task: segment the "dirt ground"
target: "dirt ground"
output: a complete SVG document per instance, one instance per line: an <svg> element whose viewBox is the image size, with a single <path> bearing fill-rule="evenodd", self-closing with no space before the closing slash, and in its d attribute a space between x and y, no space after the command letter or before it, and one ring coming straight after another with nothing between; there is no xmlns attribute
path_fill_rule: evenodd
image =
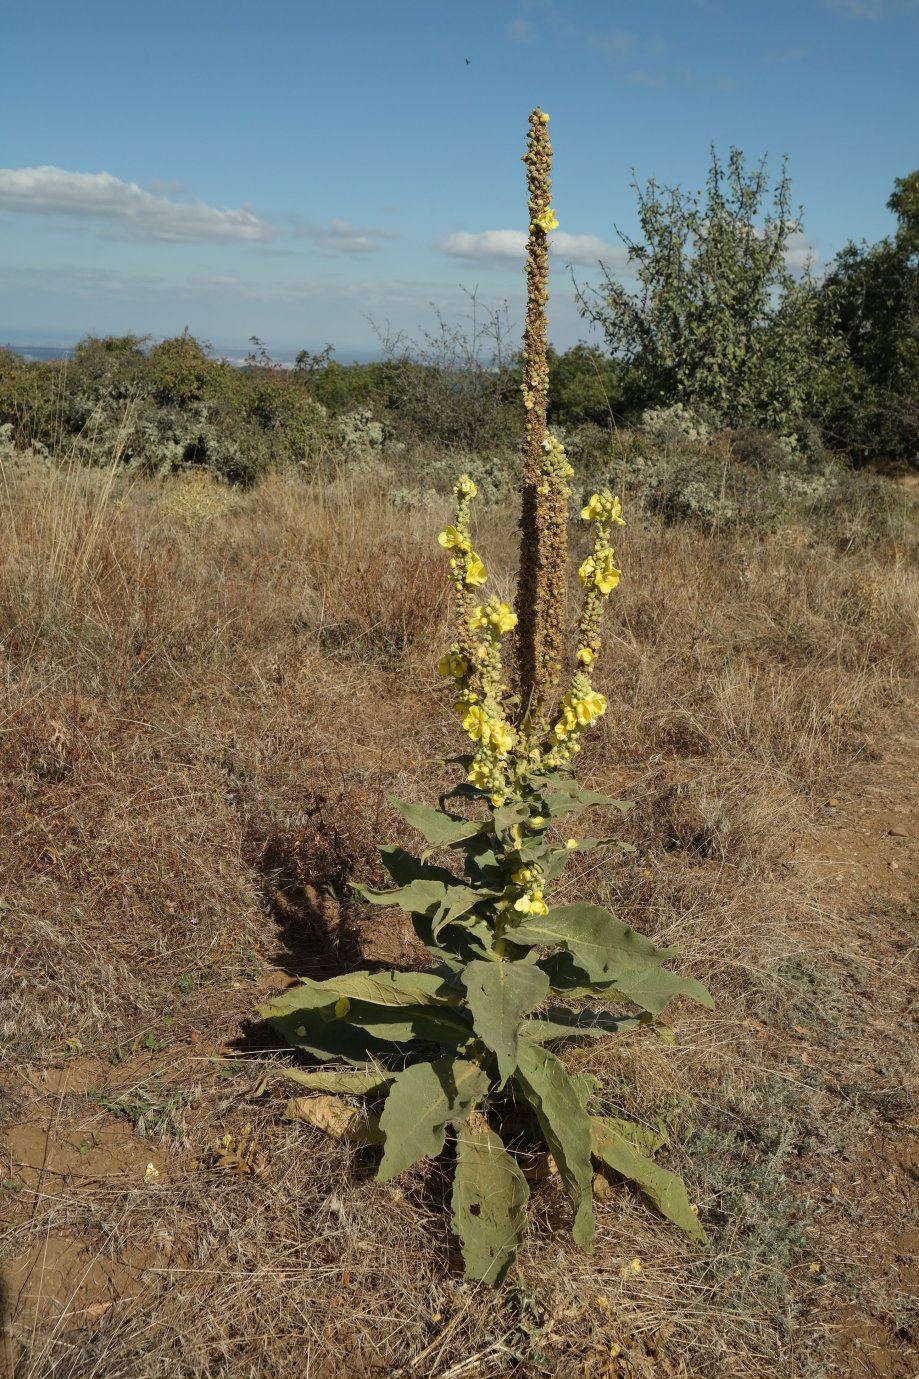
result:
<svg viewBox="0 0 919 1379"><path fill-rule="evenodd" d="M817 1098L835 1105L823 1115L852 1115L854 1132L846 1150L824 1163L824 1208L807 1232L816 1286L803 1325L825 1329L832 1338L839 1373L876 1378L914 1379L919 1372L919 1352L914 1321L919 1291L919 1060L919 724L914 703L903 707L889 735L877 744L875 759L845 774L823 804L819 824L797 841L787 865L818 872L824 915L823 962L838 983L838 995L831 1005L816 997L789 1032L798 1041L784 1060L783 1075L804 1081ZM839 1276L854 1268L863 1272L864 1286L858 1298L843 1298L836 1287ZM863 1223L862 1250L853 1260L851 1228L843 1224L854 1215ZM802 950L810 948L814 935L800 934Z"/></svg>

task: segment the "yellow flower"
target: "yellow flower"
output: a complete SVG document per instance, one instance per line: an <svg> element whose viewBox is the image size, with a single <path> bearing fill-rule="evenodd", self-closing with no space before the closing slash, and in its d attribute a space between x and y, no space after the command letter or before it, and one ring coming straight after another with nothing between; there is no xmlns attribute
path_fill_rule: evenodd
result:
<svg viewBox="0 0 919 1379"><path fill-rule="evenodd" d="M618 586L622 572L615 566L613 549L609 548L601 556L602 563L595 567L594 584L604 596L608 596L613 589Z"/></svg>
<svg viewBox="0 0 919 1379"><path fill-rule="evenodd" d="M334 1011L337 1019L342 1019L347 1015L350 1009L350 999L343 995L335 1004Z"/></svg>
<svg viewBox="0 0 919 1379"><path fill-rule="evenodd" d="M476 630L488 626L488 618L482 605L478 605L473 611L473 615L469 618L468 625L471 630Z"/></svg>
<svg viewBox="0 0 919 1379"><path fill-rule="evenodd" d="M510 725L498 720L492 720L487 723L482 740L489 741L499 754L506 754L511 750L516 739L516 732Z"/></svg>
<svg viewBox="0 0 919 1379"><path fill-rule="evenodd" d="M547 820L542 816L537 815L532 817L526 824L527 829L537 829L543 827Z"/></svg>
<svg viewBox="0 0 919 1379"><path fill-rule="evenodd" d="M488 622L497 629L499 633L503 635L512 630L517 625L518 619L516 614L512 612L507 603L502 602L497 609L493 609L488 615Z"/></svg>
<svg viewBox="0 0 919 1379"><path fill-rule="evenodd" d="M147 1183L153 1181L160 1176L159 1172L154 1163L149 1162L146 1167L144 1174L144 1179Z"/></svg>
<svg viewBox="0 0 919 1379"><path fill-rule="evenodd" d="M594 652L588 647L582 647L578 649L577 658L583 664L588 665L592 663L594 659Z"/></svg>
<svg viewBox="0 0 919 1379"><path fill-rule="evenodd" d="M476 587L486 582L487 578L487 571L480 557L474 551L469 550L464 581L469 586Z"/></svg>
<svg viewBox="0 0 919 1379"><path fill-rule="evenodd" d="M547 207L534 219L534 224L540 228L545 234L557 228L559 223L554 211L552 207Z"/></svg>
<svg viewBox="0 0 919 1379"><path fill-rule="evenodd" d="M626 525L621 515L621 505L619 497L614 497L607 491L602 494L593 494L588 501L587 505L581 510L581 517L586 521L592 522L598 520L602 517L619 525Z"/></svg>
<svg viewBox="0 0 919 1379"><path fill-rule="evenodd" d="M512 880L516 885L525 886L532 878L532 871L528 868L521 868L512 874Z"/></svg>
<svg viewBox="0 0 919 1379"><path fill-rule="evenodd" d="M464 552L471 551L471 545L468 539L464 536L452 525L448 525L446 529L438 535L438 544L445 549L456 549Z"/></svg>
<svg viewBox="0 0 919 1379"><path fill-rule="evenodd" d="M455 491L458 496L473 498L477 496L477 488L473 480L467 474L463 474L458 480L455 486Z"/></svg>
<svg viewBox="0 0 919 1379"><path fill-rule="evenodd" d="M489 782L490 774L488 767L483 762L473 762L467 775L467 780L476 787L482 789L487 788Z"/></svg>
<svg viewBox="0 0 919 1379"><path fill-rule="evenodd" d="M590 690L582 698L572 701L571 707L579 723L583 726L589 726L605 713L607 705L605 698L594 690Z"/></svg>
<svg viewBox="0 0 919 1379"><path fill-rule="evenodd" d="M578 575L580 581L583 587L586 587L593 579L595 571L595 562L593 556L588 556L579 568Z"/></svg>
<svg viewBox="0 0 919 1379"><path fill-rule="evenodd" d="M532 903L529 896L524 894L514 903L514 910L521 913L526 914L530 912Z"/></svg>
<svg viewBox="0 0 919 1379"><path fill-rule="evenodd" d="M450 652L441 659L436 668L440 676L460 679L467 673L468 667L464 657L456 652Z"/></svg>
<svg viewBox="0 0 919 1379"><path fill-rule="evenodd" d="M490 801L493 807L498 808L504 803L504 797L499 793L495 793L490 797Z"/></svg>
<svg viewBox="0 0 919 1379"><path fill-rule="evenodd" d="M539 122L544 125L548 124L549 120L549 115L545 112L541 112L539 116Z"/></svg>
<svg viewBox="0 0 919 1379"><path fill-rule="evenodd" d="M572 850L576 850L579 846L577 838L571 837L566 840L565 845L567 849Z"/></svg>
<svg viewBox="0 0 919 1379"><path fill-rule="evenodd" d="M488 722L486 713L482 705L470 705L462 721L463 728L474 741L481 740L487 741L487 726Z"/></svg>
<svg viewBox="0 0 919 1379"><path fill-rule="evenodd" d="M548 907L541 897L531 899L530 909L530 913L540 915L544 915L548 914Z"/></svg>

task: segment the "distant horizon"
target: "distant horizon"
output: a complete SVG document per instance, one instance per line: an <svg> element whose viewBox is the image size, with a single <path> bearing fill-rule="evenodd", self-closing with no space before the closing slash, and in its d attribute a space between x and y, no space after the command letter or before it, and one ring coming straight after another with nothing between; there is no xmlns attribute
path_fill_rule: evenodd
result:
<svg viewBox="0 0 919 1379"><path fill-rule="evenodd" d="M87 330L74 337L66 332L12 332L7 340L0 340L0 349L6 349L39 362L72 356L79 342L91 336L97 339L118 338L133 334L140 341L153 345L182 335L160 335L152 332ZM271 359L279 363L293 365L298 354L304 349L318 356L328 344L332 346L332 360L340 365L377 363L389 357L382 345L374 349L367 347L338 347L331 341L325 341L320 345L284 345L260 340ZM244 342L205 340L189 332L212 357L242 364L255 348L250 337ZM417 356L418 351L411 348L413 342L404 340L409 356ZM566 350L550 342L550 347L562 354ZM592 344L604 350L603 341L596 340ZM487 354L487 347L483 347L482 354Z"/></svg>
<svg viewBox="0 0 919 1379"><path fill-rule="evenodd" d="M135 335L142 341L154 344L177 337L130 331L86 331L74 338L65 332L37 332L34 339L26 338L29 332L15 332L11 338L0 342L0 347L41 362L73 355L80 341L91 336L98 339L116 338L127 335ZM242 363L254 349L250 338L244 343L197 340L212 357ZM374 351L365 348L339 349L333 345L332 359L341 365L379 362L386 357L382 349ZM303 348L318 355L329 341L315 347L282 345L272 347L267 340L264 344L270 357L279 363L292 365Z"/></svg>

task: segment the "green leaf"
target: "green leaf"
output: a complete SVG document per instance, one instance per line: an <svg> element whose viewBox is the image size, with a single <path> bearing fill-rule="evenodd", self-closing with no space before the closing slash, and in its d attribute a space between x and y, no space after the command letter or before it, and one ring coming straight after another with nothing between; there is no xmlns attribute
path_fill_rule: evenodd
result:
<svg viewBox="0 0 919 1379"><path fill-rule="evenodd" d="M436 1007L424 1005L388 1009L366 1003L353 1002L346 1019L375 1039L398 1044L409 1044L418 1040L438 1043L447 1048L455 1049L469 1040L472 1034L471 1020L462 1008Z"/></svg>
<svg viewBox="0 0 919 1379"><path fill-rule="evenodd" d="M553 988L562 989L578 982L582 973L586 973L590 983L614 985L623 996L657 1016L674 996L685 995L713 1009L711 997L704 987L693 979L683 978L662 968L663 960L674 956L675 949L658 949L650 940L631 929L601 907L585 904L554 907L547 916L528 915L512 932L513 942L548 947L562 946L571 956L576 973L568 963L544 960L539 964L549 975Z"/></svg>
<svg viewBox="0 0 919 1379"><path fill-rule="evenodd" d="M524 803L515 803L495 808L493 817L494 821L493 825L496 835L501 839L505 838L516 837L515 831L530 814L530 808Z"/></svg>
<svg viewBox="0 0 919 1379"><path fill-rule="evenodd" d="M321 1070L311 1071L289 1068L276 1070L281 1077L313 1091L344 1095L367 1096L386 1090L395 1075L380 1068L368 1071Z"/></svg>
<svg viewBox="0 0 919 1379"><path fill-rule="evenodd" d="M488 957L492 935L490 927L483 921L444 924L436 926L430 916L412 915L412 924L419 939L432 955L456 969L463 968L469 961Z"/></svg>
<svg viewBox="0 0 919 1379"><path fill-rule="evenodd" d="M266 1018L307 1007L313 1009L325 1005L333 1005L342 998L389 1006L411 1006L421 1004L458 1004L457 993L435 974L415 971L385 971L378 973L356 972L343 974L321 981L306 978L274 999L263 1011Z"/></svg>
<svg viewBox="0 0 919 1379"><path fill-rule="evenodd" d="M497 1135L486 1126L468 1123L457 1132L456 1164L452 1202L452 1228L461 1241L467 1277L494 1285L500 1284L514 1260L526 1230L526 1208L529 1192L524 1175Z"/></svg>
<svg viewBox="0 0 919 1379"><path fill-rule="evenodd" d="M369 1058L384 1058L392 1053L386 1041L378 1039L349 1021L334 1019L334 1007L317 1010L300 1010L281 1015L272 1015L269 1007L265 1015L287 1046L304 1049L320 1062L339 1061L351 1064L357 1068L365 1068ZM411 1043L410 1035L404 1042Z"/></svg>
<svg viewBox="0 0 919 1379"><path fill-rule="evenodd" d="M388 845L378 848L381 858L387 870L397 886L405 886L416 880L423 879L440 881L447 885L456 883L458 879L450 870L429 863L400 847L393 845Z"/></svg>
<svg viewBox="0 0 919 1379"><path fill-rule="evenodd" d="M690 1206L685 1186L681 1178L647 1159L621 1134L614 1128L616 1123L593 1117L590 1123L592 1153L616 1172L636 1185L664 1215L693 1239L705 1244L706 1235Z"/></svg>
<svg viewBox="0 0 919 1379"><path fill-rule="evenodd" d="M433 866L396 847L385 847L380 849L381 856L390 873L400 884L397 889L383 891L355 884L352 888L372 904L401 907L411 913L431 915L439 923L448 923L468 912L479 902L497 897L502 892L481 887L473 888L444 868Z"/></svg>
<svg viewBox="0 0 919 1379"><path fill-rule="evenodd" d="M489 961L475 961L468 964L461 978L466 989L475 1032L485 1045L496 1054L500 1086L504 1084L516 1066L518 1049L517 1040L523 1015L541 1003L549 989L548 977L536 967L523 962Z"/></svg>
<svg viewBox="0 0 919 1379"><path fill-rule="evenodd" d="M553 789L545 796L543 803L543 813L548 817L557 819L593 806L602 806L615 808L621 813L627 813L633 806L632 802L624 801L581 787L574 780L552 782Z"/></svg>
<svg viewBox="0 0 919 1379"><path fill-rule="evenodd" d="M591 1251L595 1227L592 1202L592 1184L590 1134L591 1121L579 1098L576 1088L559 1060L547 1049L520 1039L518 1047L518 1066L512 1078L535 1112L544 1136L558 1167L574 1210L573 1236L577 1244L587 1252Z"/></svg>
<svg viewBox="0 0 919 1379"><path fill-rule="evenodd" d="M448 922L446 915L452 920L469 911L482 899L494 896L496 892L475 890L454 878L450 885L438 880L421 879L394 890L378 891L362 886L353 887L370 903L398 907L411 913L428 915L443 922Z"/></svg>
<svg viewBox="0 0 919 1379"><path fill-rule="evenodd" d="M390 1089L380 1120L380 1128L385 1136L385 1148L378 1175L381 1180L392 1178L422 1158L434 1158L443 1150L447 1123L465 1121L477 1103L486 1096L489 1085L488 1074L476 1063L447 1057L435 1061L415 1064L396 1076Z"/></svg>
<svg viewBox="0 0 919 1379"><path fill-rule="evenodd" d="M586 837L579 839L577 849L555 848L546 849L546 859L541 863L545 879L555 879L563 873L569 861L580 854L586 854L600 847L613 847L623 853L634 853L635 849L629 844L615 837L601 838Z"/></svg>
<svg viewBox="0 0 919 1379"><path fill-rule="evenodd" d="M555 1007L521 1023L520 1034L536 1044L545 1044L565 1040L596 1039L626 1032L641 1025L641 1018L634 1016L616 1016L604 1011L583 1010L575 1012L565 1007Z"/></svg>
<svg viewBox="0 0 919 1379"><path fill-rule="evenodd" d="M469 820L429 806L405 802L389 795L389 800L399 811L410 825L423 835L427 842L435 846L451 846L469 839L482 832L488 825L481 821Z"/></svg>
<svg viewBox="0 0 919 1379"><path fill-rule="evenodd" d="M670 1143L666 1133L628 1120L616 1117L603 1117L603 1123L608 1129L620 1135L642 1154L652 1155Z"/></svg>
<svg viewBox="0 0 919 1379"><path fill-rule="evenodd" d="M451 1001L456 997L440 976L426 972L380 974L419 981L417 993L406 1004L401 993L386 991L386 983L373 979L374 1000L347 996L341 988L366 991L371 988L351 979L368 977L366 972L353 972L344 978L332 978L326 982L305 982L271 1001L261 1012L293 1048L304 1048L321 1060L340 1059L363 1067L368 1059L388 1054L387 1044L409 1045L418 1040L432 1041L446 1048L458 1048L472 1037L472 1021L461 1006L436 999L432 992L443 990Z"/></svg>

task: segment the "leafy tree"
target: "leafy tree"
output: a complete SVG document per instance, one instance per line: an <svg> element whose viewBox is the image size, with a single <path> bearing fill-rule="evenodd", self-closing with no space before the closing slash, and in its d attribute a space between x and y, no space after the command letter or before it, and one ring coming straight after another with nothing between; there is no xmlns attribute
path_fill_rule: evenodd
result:
<svg viewBox="0 0 919 1379"><path fill-rule="evenodd" d="M576 426L588 423L607 427L611 417L620 408L623 386L622 371L617 361L606 355L600 347L580 343L561 354L550 348L548 354L550 381L549 422L568 426Z"/></svg>
<svg viewBox="0 0 919 1379"><path fill-rule="evenodd" d="M630 402L637 407L679 402L731 426L754 424L789 431L812 410L822 384L820 360L827 352L818 335L818 298L808 270L797 280L786 265L790 238L800 227L800 216L791 212L791 187L785 165L771 196L771 210L762 213L769 188L765 159L748 172L741 150L733 147L724 166L713 148L705 192L689 194L678 187L664 189L651 179L644 190L634 181L642 236L636 241L619 232L637 272L638 291L629 290L606 271L601 288L578 291L581 312L602 328L613 357L627 366Z"/></svg>
<svg viewBox="0 0 919 1379"><path fill-rule="evenodd" d="M848 355L828 420L834 439L857 458L898 458L919 456L919 171L897 181L887 205L899 217L895 234L872 246L850 242L839 255L823 286L822 305L825 329L840 333Z"/></svg>

